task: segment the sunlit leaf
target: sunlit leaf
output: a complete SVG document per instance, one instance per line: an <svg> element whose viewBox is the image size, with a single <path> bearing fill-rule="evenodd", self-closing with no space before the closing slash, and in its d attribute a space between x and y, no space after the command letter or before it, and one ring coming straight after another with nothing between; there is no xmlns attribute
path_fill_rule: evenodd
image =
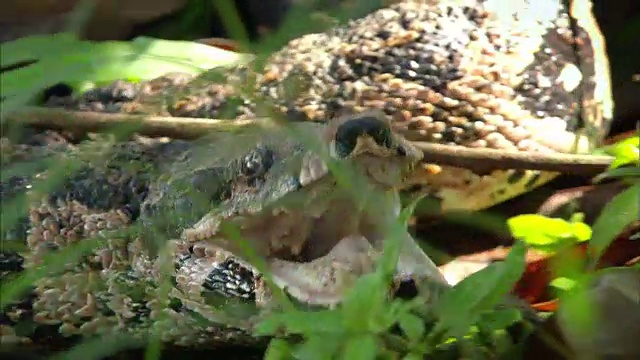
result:
<svg viewBox="0 0 640 360"><path fill-rule="evenodd" d="M568 240L581 241L589 240L591 236L591 229L587 224L577 221L570 222L559 218L550 218L542 215L534 214L526 214L509 218L507 222L512 234L515 238L520 239L532 246L536 247L553 245L563 243Z"/></svg>
<svg viewBox="0 0 640 360"><path fill-rule="evenodd" d="M586 241L590 239L592 235L592 230L590 226L585 223L581 222L572 222L574 223L570 223L572 230L572 234L575 239L580 242Z"/></svg>
<svg viewBox="0 0 640 360"><path fill-rule="evenodd" d="M560 277L553 279L549 284L555 288L565 291L567 291L575 287L576 283L575 279L570 278L566 277Z"/></svg>
<svg viewBox="0 0 640 360"><path fill-rule="evenodd" d="M637 135L633 137L627 138L614 144L600 148L599 152L615 157L614 161L610 164L609 169L614 169L627 164L640 164L640 139Z"/></svg>

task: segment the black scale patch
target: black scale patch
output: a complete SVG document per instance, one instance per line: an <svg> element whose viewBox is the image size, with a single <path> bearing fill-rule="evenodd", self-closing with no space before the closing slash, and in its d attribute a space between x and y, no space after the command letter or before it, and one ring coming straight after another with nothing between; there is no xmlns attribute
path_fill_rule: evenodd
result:
<svg viewBox="0 0 640 360"><path fill-rule="evenodd" d="M228 297L240 298L252 301L255 301L255 277L252 272L233 259L227 259L211 270L202 286L207 291L215 292Z"/></svg>

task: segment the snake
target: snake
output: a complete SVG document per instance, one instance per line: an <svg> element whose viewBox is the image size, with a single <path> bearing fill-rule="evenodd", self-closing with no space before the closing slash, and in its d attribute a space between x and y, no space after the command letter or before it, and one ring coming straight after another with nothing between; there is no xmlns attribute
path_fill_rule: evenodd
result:
<svg viewBox="0 0 640 360"><path fill-rule="evenodd" d="M324 32L299 36L271 55L258 70L246 66L213 70L201 75L169 74L153 80L134 83L122 80L73 96L51 97L47 104L73 110L224 119L246 119L262 115L257 98L269 103L271 109L303 127L314 127L340 114L366 114L373 110L383 114L389 127L373 126L412 142L430 142L449 146L540 153L587 153L600 143L608 130L613 110L604 42L590 11L590 1L524 0L409 1L398 1ZM268 131L251 141L216 138L196 141L138 136L124 142L95 135L33 130L16 139L3 138L3 168L24 170L3 174L0 192L4 203L20 197L30 200L26 209L15 206L16 225L3 227L3 247L0 272L7 282L53 253L89 238L98 238L100 246L39 281L22 300L4 306L0 323L3 344L22 345L122 331L136 336L157 321L165 341L188 346L257 341L239 326L226 326L202 295L221 292L255 303L263 300L260 276L244 263L230 243L217 244L223 251L202 243L218 226L193 204L191 192L181 189L185 183L211 203L225 203L232 219L259 202L258 209L287 193L303 190L301 173L293 184L290 176L269 178L270 169L289 163L297 173L306 160L283 161L285 140L273 145ZM525 193L553 179L558 173L535 170L497 170L485 173L444 165L433 171L432 164L418 163L411 167L414 179L428 196L438 200L441 211L483 209ZM364 237L305 248L306 242L266 247L261 255L274 258L273 268L282 269L282 280L298 298L309 299L313 284L303 283L306 275L286 277L311 271L311 279L327 269L326 260L335 263L345 248L373 259L370 234L358 234ZM151 245L133 234L108 235L137 223L163 237L182 239L172 244L177 274L168 299L160 302L157 295L159 275ZM331 143L336 154L340 145L353 151L364 134L368 144L393 144L371 132L369 125L361 123L350 136ZM74 172L51 192L34 196L36 184L69 166ZM225 166L198 166L192 161L193 147L204 142L208 149L199 161L224 161ZM328 228L348 218L324 212L318 218L326 221L309 231ZM429 266L418 247L403 255L407 263ZM347 274L369 266L346 256ZM370 179L395 169L392 162L368 173ZM194 317L204 317L221 325L200 327ZM217 154L247 144L228 158ZM295 144L285 152L305 156ZM285 214L280 221L296 222L289 212L271 214ZM164 188L182 184L167 198ZM161 209L182 209L176 215ZM168 316L159 322L159 312Z"/></svg>

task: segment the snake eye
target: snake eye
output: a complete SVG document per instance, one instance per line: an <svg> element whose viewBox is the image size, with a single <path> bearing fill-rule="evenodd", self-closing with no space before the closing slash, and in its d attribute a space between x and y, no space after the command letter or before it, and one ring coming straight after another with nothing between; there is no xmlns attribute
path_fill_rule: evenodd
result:
<svg viewBox="0 0 640 360"><path fill-rule="evenodd" d="M335 137L335 153L337 157L344 158L350 155L354 150L360 137L367 136L374 140L376 144L382 147L391 148L393 143L391 130L388 124L382 119L373 115L367 115L350 119L341 124L337 129Z"/></svg>

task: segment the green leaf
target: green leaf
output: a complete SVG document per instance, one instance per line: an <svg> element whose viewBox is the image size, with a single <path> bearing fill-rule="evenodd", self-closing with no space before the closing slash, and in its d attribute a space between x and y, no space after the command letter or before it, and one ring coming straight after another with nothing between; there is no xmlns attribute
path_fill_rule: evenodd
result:
<svg viewBox="0 0 640 360"><path fill-rule="evenodd" d="M139 38L130 43L113 41L93 44L86 42L55 56L44 57L38 63L12 71L0 74L4 95L11 96L15 93L26 90L33 90L34 86L48 86L58 82L79 83L83 81L108 82L120 79L152 79L170 72L181 72L196 74L218 66L224 66L243 61L245 56L202 44L173 41Z"/></svg>
<svg viewBox="0 0 640 360"><path fill-rule="evenodd" d="M343 315L343 324L352 331L366 331L371 329L371 327L377 323L376 319L385 313L385 307L388 303L387 299L386 284L383 277L378 273L372 273L363 276L357 281L353 289L349 291L342 304L341 311Z"/></svg>
<svg viewBox="0 0 640 360"><path fill-rule="evenodd" d="M285 340L276 338L271 340L264 356L264 360L282 360L291 358L291 348Z"/></svg>
<svg viewBox="0 0 640 360"><path fill-rule="evenodd" d="M425 325L423 320L419 317L410 313L406 312L399 315L398 319L399 325L401 329L405 334L408 339L413 342L416 342L420 340L424 334L425 329Z"/></svg>
<svg viewBox="0 0 640 360"><path fill-rule="evenodd" d="M342 336L331 333L327 333L320 336L312 336L308 338L308 340L294 348L293 354L296 359L305 360L330 360L335 358L335 356L344 340Z"/></svg>
<svg viewBox="0 0 640 360"><path fill-rule="evenodd" d="M547 247L564 243L568 240L579 241L586 241L590 239L591 235L591 228L585 223L578 221L569 222L563 219L557 218L551 218L536 214L526 214L509 218L507 222L511 232L514 237L522 240L528 244L535 247ZM578 220L576 218L571 220Z"/></svg>
<svg viewBox="0 0 640 360"><path fill-rule="evenodd" d="M623 140L614 144L600 148L599 151L615 157L614 161L610 164L609 169L614 169L627 164L640 164L640 139L637 135Z"/></svg>
<svg viewBox="0 0 640 360"><path fill-rule="evenodd" d="M277 335L284 328L288 334L310 334L316 332L320 332L339 333L344 332L343 320L340 312L335 310L307 311L293 310L282 313L275 313L271 314L257 325L255 329L255 334L259 336Z"/></svg>
<svg viewBox="0 0 640 360"><path fill-rule="evenodd" d="M342 359L349 360L375 360L377 353L377 338L372 334L366 334L350 338L345 345L342 355Z"/></svg>
<svg viewBox="0 0 640 360"><path fill-rule="evenodd" d="M403 360L422 360L425 358L423 354L417 353L412 353L414 352L407 354L404 358L403 356Z"/></svg>
<svg viewBox="0 0 640 360"><path fill-rule="evenodd" d="M423 193L418 195L411 199L410 203L403 209L400 214L398 219L405 228L409 225L409 221L419 203L425 198L426 194L427 193Z"/></svg>
<svg viewBox="0 0 640 360"><path fill-rule="evenodd" d="M521 312L517 309L500 309L502 310L493 311L485 313L481 317L480 323L483 329L493 332L500 330L503 330L512 325L522 321L522 316Z"/></svg>
<svg viewBox="0 0 640 360"><path fill-rule="evenodd" d="M58 33L49 35L34 35L25 37L12 41L4 43L0 45L0 67L5 68L23 62L37 60L47 56L51 57L76 48L84 42L79 40L75 34L69 33Z"/></svg>
<svg viewBox="0 0 640 360"><path fill-rule="evenodd" d="M589 243L590 263L590 268L594 268L599 258L612 241L631 223L639 218L640 214L640 184L633 185L618 194L610 201L605 206L592 227L593 233L592 239Z"/></svg>
<svg viewBox="0 0 640 360"><path fill-rule="evenodd" d="M445 329L450 336L459 338L466 334L471 326L479 319L483 312L491 309L503 300L523 274L525 267L525 258L526 246L524 242L519 241L514 244L512 249L503 262L494 263L482 270L471 275L460 282L449 291L444 293L437 302L434 309L440 320L437 326L441 329Z"/></svg>
<svg viewBox="0 0 640 360"><path fill-rule="evenodd" d="M32 56L38 57L38 61L34 64L0 74L0 81L3 97L3 112L8 113L16 108L32 101L37 93L48 87L61 82L80 87L88 82L101 83L123 79L152 79L170 72L179 72L198 74L218 66L226 66L247 61L252 57L249 55L236 53L194 42L164 40L141 37L129 42L116 41L94 42L74 40L70 35L50 36L51 46L56 43L59 50L45 51L35 51L30 56L28 46L42 44L46 38L35 38L30 41L9 45L7 55L4 47L2 61L9 63Z"/></svg>
<svg viewBox="0 0 640 360"><path fill-rule="evenodd" d="M640 167L634 166L636 167L620 167L613 169L608 170L596 176L591 182L597 183L601 182L606 179L629 179L640 178Z"/></svg>
<svg viewBox="0 0 640 360"><path fill-rule="evenodd" d="M563 291L568 291L575 287L576 285L576 280L568 277L561 276L561 277L556 278L551 281L550 284L553 287L559 289Z"/></svg>
<svg viewBox="0 0 640 360"><path fill-rule="evenodd" d="M592 234L592 230L590 226L585 223L581 222L572 222L574 223L570 223L573 237L579 242L583 242L588 240L591 238Z"/></svg>
<svg viewBox="0 0 640 360"><path fill-rule="evenodd" d="M597 314L594 310L594 304L588 288L591 277L586 275L574 283L576 284L570 290L561 293L559 297L560 306L558 310L558 319L562 324L563 330L566 330L565 335L569 337L591 337L597 329L596 327L596 321Z"/></svg>
<svg viewBox="0 0 640 360"><path fill-rule="evenodd" d="M552 259L551 266L553 274L558 280L557 284L561 286L555 288L564 292L565 288L569 289L575 287L577 281L581 281L582 277L587 276L584 271L585 265L585 260L581 253L577 252L575 248L566 248L556 255L558 256Z"/></svg>

